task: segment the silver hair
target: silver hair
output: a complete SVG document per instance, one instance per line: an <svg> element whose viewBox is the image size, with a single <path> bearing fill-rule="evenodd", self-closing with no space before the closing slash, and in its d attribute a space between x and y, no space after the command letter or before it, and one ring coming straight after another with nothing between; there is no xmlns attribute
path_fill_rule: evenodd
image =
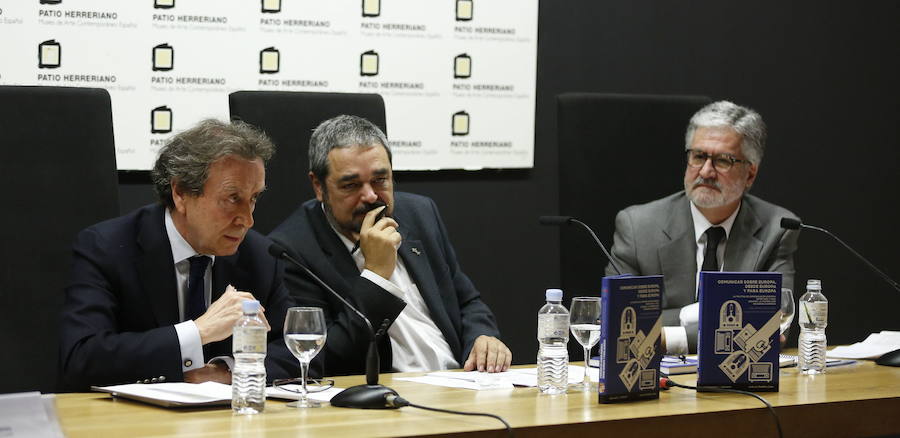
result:
<svg viewBox="0 0 900 438"><path fill-rule="evenodd" d="M234 155L250 160L261 159L265 165L275 153L275 146L265 134L246 123L238 121L229 123L207 118L195 126L176 135L162 148L151 172L151 176L160 202L169 207L175 207L172 195L172 182L176 183L179 189L193 196L200 196L209 174L209 169L212 164L225 156Z"/></svg>
<svg viewBox="0 0 900 438"><path fill-rule="evenodd" d="M767 132L766 126L760 114L751 109L724 100L708 104L692 116L685 135L686 149L691 147L693 136L698 127L729 127L735 130L742 137L741 150L744 156L752 163L756 165L760 164L764 154Z"/></svg>
<svg viewBox="0 0 900 438"><path fill-rule="evenodd" d="M356 146L369 146L380 145L385 148L389 161L392 165L392 154L386 136L380 128L365 118L349 115L339 115L323 122L315 129L311 137L308 151L310 171L323 183L328 175L329 167L328 155L334 148L344 148Z"/></svg>

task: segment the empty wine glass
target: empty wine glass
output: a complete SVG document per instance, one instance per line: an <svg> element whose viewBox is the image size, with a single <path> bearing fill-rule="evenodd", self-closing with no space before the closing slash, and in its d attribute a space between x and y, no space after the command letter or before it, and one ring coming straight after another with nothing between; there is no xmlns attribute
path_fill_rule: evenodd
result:
<svg viewBox="0 0 900 438"><path fill-rule="evenodd" d="M795 309L795 305L792 290L787 288L781 288L781 317L780 330L782 335L785 335L789 329L794 317Z"/></svg>
<svg viewBox="0 0 900 438"><path fill-rule="evenodd" d="M307 378L309 364L325 344L327 334L324 316L321 308L313 307L293 307L288 309L285 321L284 332L285 343L293 355L300 361L301 369L302 390L298 401L287 405L290 407L304 408L319 407L320 403L308 399Z"/></svg>
<svg viewBox="0 0 900 438"><path fill-rule="evenodd" d="M583 391L588 391L592 390L590 378L588 373L590 356L590 349L599 342L600 334L600 330L601 302L599 297L576 297L572 299L570 314L570 328L572 333L575 338L583 348L585 364L583 381L575 389Z"/></svg>

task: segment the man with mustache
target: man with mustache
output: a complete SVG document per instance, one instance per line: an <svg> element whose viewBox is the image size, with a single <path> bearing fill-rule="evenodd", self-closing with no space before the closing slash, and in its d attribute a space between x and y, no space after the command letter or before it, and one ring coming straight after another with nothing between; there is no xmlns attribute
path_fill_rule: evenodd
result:
<svg viewBox="0 0 900 438"><path fill-rule="evenodd" d="M265 164L275 152L268 138L248 125L207 120L173 137L162 149L151 173L160 202L87 228L78 234L73 247L72 279L66 290L61 322L60 365L66 388L85 391L92 385L137 383L217 381L230 384L231 335L233 326L242 315L242 301L256 299L265 311L259 315L271 326L265 366L268 380L299 376L299 364L287 350L280 334L287 308L293 304L283 282L281 264L268 254L268 239L251 230L256 200L265 187Z"/></svg>
<svg viewBox="0 0 900 438"><path fill-rule="evenodd" d="M431 199L409 193L395 192L390 149L386 137L377 126L359 117L343 115L324 121L313 132L309 145L310 179L317 197L302 205L269 235L284 246L290 255L305 264L328 284L362 311L378 331L381 325L389 339L380 338L381 371L425 371L455 368L496 372L507 370L511 361L511 353L501 340L493 314L481 299L480 294L460 268L436 206ZM299 304L323 308L329 327L324 352L316 360L324 360L326 375L359 374L365 372L365 358L370 336L368 330L359 317L297 269L288 264L286 274L288 287Z"/></svg>
<svg viewBox="0 0 900 438"><path fill-rule="evenodd" d="M700 271L776 271L783 273L783 287L792 289L794 277L794 254L797 248L798 232L781 229L781 217L797 218L790 211L747 194L757 175L765 147L766 127L760 115L751 109L726 101L720 101L705 106L692 116L686 134L684 191L645 204L628 207L617 214L612 255L624 272L640 275L664 275L663 319L666 348L669 353L696 351L698 314L697 285ZM605 274L615 275L613 267L608 264Z"/></svg>

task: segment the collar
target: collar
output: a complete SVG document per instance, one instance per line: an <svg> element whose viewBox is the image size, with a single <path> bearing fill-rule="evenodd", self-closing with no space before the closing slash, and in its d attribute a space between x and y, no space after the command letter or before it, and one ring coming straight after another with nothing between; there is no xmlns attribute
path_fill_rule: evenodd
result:
<svg viewBox="0 0 900 438"><path fill-rule="evenodd" d="M324 207L324 203L320 202L320 207L324 215L329 226L333 231L339 238L346 248L347 252L350 253L353 249L355 247L355 243L350 240L336 229L329 218L328 214Z"/></svg>
<svg viewBox="0 0 900 438"><path fill-rule="evenodd" d="M183 237L174 225L170 210L166 207L165 214L165 225L166 231L170 244L172 252L174 264L177 264L194 256L199 254ZM215 255L208 255L211 259L211 266L215 261Z"/></svg>
<svg viewBox="0 0 900 438"><path fill-rule="evenodd" d="M701 239L706 239L704 234L707 229L714 226L722 226L725 230L725 238L727 239L742 205L742 200L731 215L719 224L711 224L698 208L694 205L693 201L689 201L695 235L695 242L700 243Z"/></svg>

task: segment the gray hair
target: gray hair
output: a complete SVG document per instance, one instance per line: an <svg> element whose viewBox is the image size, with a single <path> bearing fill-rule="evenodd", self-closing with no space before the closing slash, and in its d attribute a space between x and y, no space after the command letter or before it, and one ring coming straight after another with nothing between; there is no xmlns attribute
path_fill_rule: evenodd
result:
<svg viewBox="0 0 900 438"><path fill-rule="evenodd" d="M390 163L392 164L392 155L387 138L380 128L365 118L349 115L339 115L323 122L315 129L311 137L308 151L310 171L323 183L328 175L329 167L328 155L334 148L345 148L355 146L367 146L380 145L385 148Z"/></svg>
<svg viewBox="0 0 900 438"><path fill-rule="evenodd" d="M172 182L176 183L179 189L194 196L202 195L204 186L209 174L209 169L212 164L224 156L235 155L249 160L260 159L265 163L275 154L275 146L267 136L250 125L239 121L229 123L207 118L197 125L172 137L161 150L152 170L151 175L160 202L171 208L175 206L172 196Z"/></svg>
<svg viewBox="0 0 900 438"><path fill-rule="evenodd" d="M763 157L767 134L766 126L760 114L751 109L724 100L709 104L695 113L691 119L685 135L686 148L690 148L694 133L698 127L730 127L742 136L741 149L744 156L753 164L759 165Z"/></svg>

